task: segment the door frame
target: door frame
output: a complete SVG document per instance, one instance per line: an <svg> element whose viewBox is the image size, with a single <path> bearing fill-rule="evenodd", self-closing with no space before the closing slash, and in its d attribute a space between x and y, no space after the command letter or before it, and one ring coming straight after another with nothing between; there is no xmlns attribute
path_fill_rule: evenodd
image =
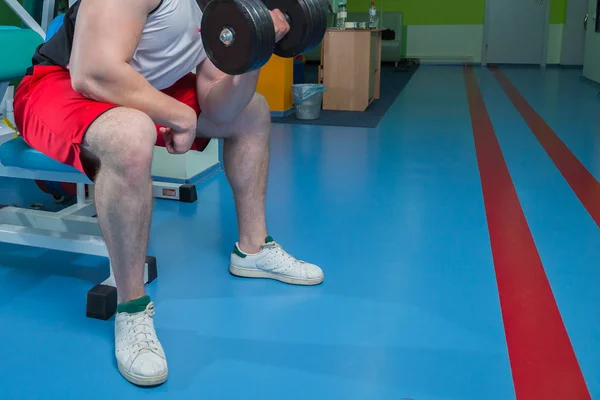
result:
<svg viewBox="0 0 600 400"><path fill-rule="evenodd" d="M569 0L567 4L565 24L563 26L563 30L561 48L561 52L559 60L559 65L576 66L582 66L585 56L585 42L587 35L587 31L584 27L584 18L589 12L589 0ZM583 32L583 39L581 42L576 39L582 39L574 34L579 34L580 30ZM580 6L584 12L581 14L575 13ZM588 29L590 24L588 23ZM573 57L575 55L578 57Z"/></svg>
<svg viewBox="0 0 600 400"><path fill-rule="evenodd" d="M591 50L600 44L600 33L595 30L596 25L600 23L598 16L600 12L600 1L596 0L590 0L588 7L588 12L589 16L586 34L586 38L584 54L584 63L582 77L583 80L595 86L600 86L600 75L596 76L597 75L589 71L596 71L600 61L590 60L591 54L597 54ZM595 13L591 11L596 7Z"/></svg>
<svg viewBox="0 0 600 400"><path fill-rule="evenodd" d="M483 31L482 40L481 63L483 66L487 65L487 51L490 26L489 22L491 19L491 5L492 1L503 1L501 0L485 0L485 9ZM540 61L540 67L546 67L547 61L550 17L551 4L552 0L545 0L545 21L543 33L542 54L542 58Z"/></svg>

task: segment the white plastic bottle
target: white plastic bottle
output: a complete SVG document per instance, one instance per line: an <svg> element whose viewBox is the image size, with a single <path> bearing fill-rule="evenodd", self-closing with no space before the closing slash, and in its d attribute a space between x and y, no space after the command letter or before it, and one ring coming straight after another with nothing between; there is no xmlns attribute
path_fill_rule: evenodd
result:
<svg viewBox="0 0 600 400"><path fill-rule="evenodd" d="M376 28L376 22L377 24L376 17L376 10L374 0L372 0L371 3L371 5L369 11L369 28L374 29L372 28Z"/></svg>
<svg viewBox="0 0 600 400"><path fill-rule="evenodd" d="M346 2L342 0L339 4L338 8L337 19L337 28L340 29L345 29L345 24L347 16L346 6Z"/></svg>

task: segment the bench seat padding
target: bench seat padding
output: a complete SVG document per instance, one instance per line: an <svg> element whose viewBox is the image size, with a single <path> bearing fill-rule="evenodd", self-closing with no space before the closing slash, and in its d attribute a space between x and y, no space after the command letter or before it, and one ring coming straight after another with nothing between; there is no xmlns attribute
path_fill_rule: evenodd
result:
<svg viewBox="0 0 600 400"><path fill-rule="evenodd" d="M20 136L16 138L8 141L0 146L0 163L7 167L15 167L35 170L39 171L56 172L78 172L75 168L62 164L31 148Z"/></svg>

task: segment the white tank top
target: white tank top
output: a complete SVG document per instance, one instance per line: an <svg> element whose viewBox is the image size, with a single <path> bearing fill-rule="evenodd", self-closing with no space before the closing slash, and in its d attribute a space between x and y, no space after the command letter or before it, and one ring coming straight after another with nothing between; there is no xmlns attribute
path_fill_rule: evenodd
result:
<svg viewBox="0 0 600 400"><path fill-rule="evenodd" d="M201 39L200 29L202 13L195 0L162 0L159 6L148 17L137 48L130 63L133 68L141 74L157 89L161 90L171 86L182 77L191 72L203 61L207 58Z"/></svg>

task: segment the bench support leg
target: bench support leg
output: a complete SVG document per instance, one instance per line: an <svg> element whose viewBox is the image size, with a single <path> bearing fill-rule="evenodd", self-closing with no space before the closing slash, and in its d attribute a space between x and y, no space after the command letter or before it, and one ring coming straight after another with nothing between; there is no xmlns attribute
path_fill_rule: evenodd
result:
<svg viewBox="0 0 600 400"><path fill-rule="evenodd" d="M193 203L197 201L197 193L196 186L192 184L184 184L156 181L152 181L152 187L153 197L159 199L166 199L189 203ZM88 184L88 192L86 197L86 184L80 183L76 183L77 193L77 204L82 205L87 202L94 202L94 193L93 184Z"/></svg>
<svg viewBox="0 0 600 400"><path fill-rule="evenodd" d="M181 184L153 181L153 198L176 200L181 202L192 203L197 202L197 195L196 186L192 184Z"/></svg>
<svg viewBox="0 0 600 400"><path fill-rule="evenodd" d="M96 319L107 320L115 314L117 306L117 291L113 272L111 264L109 277L103 282L95 286L89 290L87 295L86 314L87 317ZM157 276L157 269L156 258L151 256L147 256L144 272L144 283L149 285Z"/></svg>

